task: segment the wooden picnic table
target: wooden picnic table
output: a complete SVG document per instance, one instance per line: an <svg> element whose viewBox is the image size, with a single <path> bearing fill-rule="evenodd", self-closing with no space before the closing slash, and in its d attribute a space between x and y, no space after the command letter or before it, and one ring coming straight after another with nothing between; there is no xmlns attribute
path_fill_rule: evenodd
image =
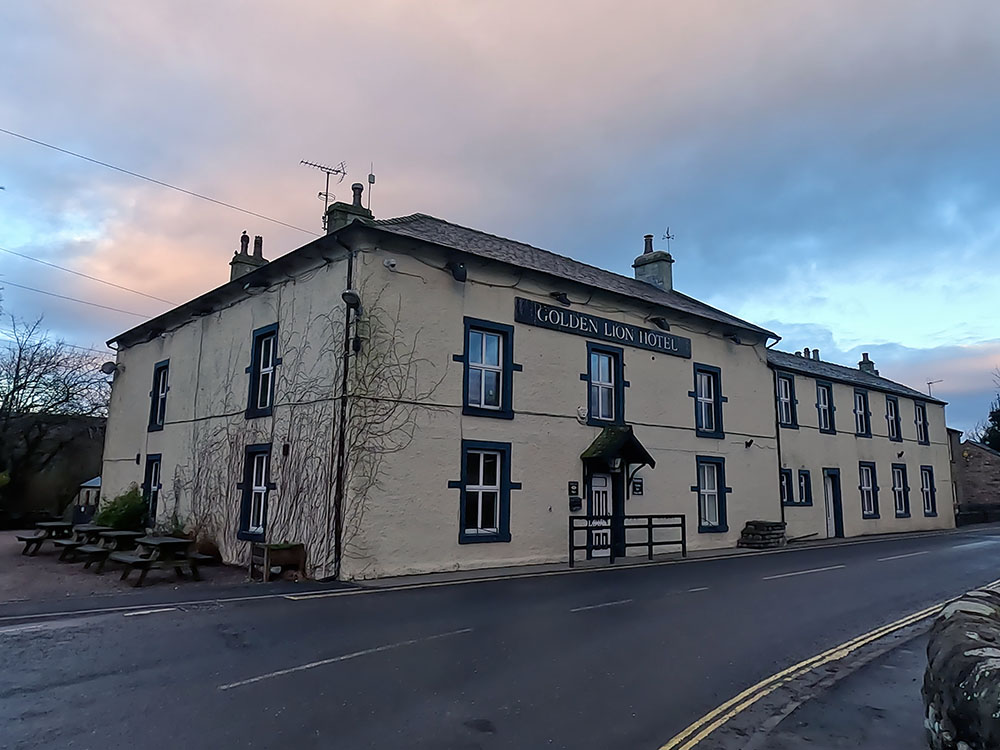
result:
<svg viewBox="0 0 1000 750"><path fill-rule="evenodd" d="M58 560L72 562L76 560L76 551L82 546L97 543L100 532L111 531L112 527L89 523L73 525L73 537L68 539L57 539L53 541L54 545L62 549Z"/></svg>
<svg viewBox="0 0 1000 750"><path fill-rule="evenodd" d="M194 580L200 580L197 565L204 556L196 554L189 554L188 550L193 543L191 539L165 536L144 536L134 541L140 549L137 553L113 553L109 559L125 564L120 580L125 580L133 569L139 569L140 575L134 586L138 587L142 585L149 570L173 568L178 578L184 577L184 568L188 567Z"/></svg>
<svg viewBox="0 0 1000 750"><path fill-rule="evenodd" d="M111 554L134 549L136 539L143 536L145 532L120 530L98 531L99 542L94 544L86 544L78 548L77 553L87 556L87 561L84 567L89 568L92 563L97 562L95 572L99 574L103 571L105 563Z"/></svg>
<svg viewBox="0 0 1000 750"><path fill-rule="evenodd" d="M61 539L68 536L72 528L72 523L64 521L42 521L35 525L40 531L33 534L20 534L16 535L17 540L22 542L26 545L21 555L35 555L44 541L51 539Z"/></svg>

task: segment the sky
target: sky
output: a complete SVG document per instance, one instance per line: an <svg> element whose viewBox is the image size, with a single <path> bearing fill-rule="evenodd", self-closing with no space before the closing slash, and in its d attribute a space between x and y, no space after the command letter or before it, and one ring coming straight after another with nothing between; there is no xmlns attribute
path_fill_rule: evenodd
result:
<svg viewBox="0 0 1000 750"><path fill-rule="evenodd" d="M675 288L781 334L780 349L820 348L823 359L853 366L868 351L883 376L926 390L948 401L948 424L967 431L986 418L1000 362L1000 98L995 93L1000 74L1000 4L989 1L868 0L606 1L265 2L261 0L151 0L135 3L0 0L0 126L284 221L305 232L236 212L0 133L0 246L179 303L228 280L228 262L243 230L264 236L264 255L273 259L307 242L321 227L323 175L298 162L347 163L347 180L332 189L344 201L374 163L373 211L379 218L422 212L535 245L630 276L644 234L671 231ZM104 350L104 340L171 306L0 252L3 314L43 319L52 332L75 344ZM15 283L116 308L107 311L21 289Z"/></svg>

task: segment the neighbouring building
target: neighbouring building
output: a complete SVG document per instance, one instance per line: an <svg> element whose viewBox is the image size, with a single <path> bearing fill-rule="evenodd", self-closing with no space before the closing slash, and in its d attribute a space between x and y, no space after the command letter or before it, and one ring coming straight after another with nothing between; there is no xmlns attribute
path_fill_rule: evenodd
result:
<svg viewBox="0 0 1000 750"><path fill-rule="evenodd" d="M955 483L957 488L959 519L967 523L990 520L996 520L996 515L1000 510L1000 452L996 451L984 444L974 440L965 440L955 450Z"/></svg>
<svg viewBox="0 0 1000 750"><path fill-rule="evenodd" d="M420 214L377 221L362 205L360 184L353 202L330 206L326 235L268 263L258 237L252 256L244 234L228 283L114 338L118 353L102 477L106 496L140 483L158 521L179 519L216 543L227 561L247 561L247 541L304 542L311 575L351 578L567 560L568 517L586 515L609 519L586 532L590 556L622 552L624 515L682 514L690 549L734 547L746 521L787 519L792 536L855 535L953 526L951 512L937 513L937 494L951 496L943 403L868 372L769 350L778 335L676 291L671 257L646 236L630 279L550 252ZM818 382L829 388L830 430L812 401ZM835 523L826 522L823 477L836 477L830 496ZM851 414L859 394L865 395L863 424ZM888 399L896 405L896 422L880 420Z"/></svg>

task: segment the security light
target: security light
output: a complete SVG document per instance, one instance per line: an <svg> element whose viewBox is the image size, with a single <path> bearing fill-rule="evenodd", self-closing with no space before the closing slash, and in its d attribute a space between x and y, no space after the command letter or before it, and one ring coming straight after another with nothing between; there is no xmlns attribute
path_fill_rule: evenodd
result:
<svg viewBox="0 0 1000 750"><path fill-rule="evenodd" d="M668 321L662 316L650 316L649 321L662 330L666 331L670 331L670 325Z"/></svg>
<svg viewBox="0 0 1000 750"><path fill-rule="evenodd" d="M104 375L110 375L114 374L118 371L119 367L115 362L107 361L101 365L100 370Z"/></svg>
<svg viewBox="0 0 1000 750"><path fill-rule="evenodd" d="M456 261L450 261L445 264L444 269L450 271L453 277L456 281L464 283L467 279L467 270L464 263Z"/></svg>
<svg viewBox="0 0 1000 750"><path fill-rule="evenodd" d="M356 290L352 289L346 289L341 295L343 300L350 309L359 309L361 304L360 296Z"/></svg>
<svg viewBox="0 0 1000 750"><path fill-rule="evenodd" d="M565 292L560 292L554 291L549 293L549 296L555 299L565 306L570 306L571 302L568 296Z"/></svg>

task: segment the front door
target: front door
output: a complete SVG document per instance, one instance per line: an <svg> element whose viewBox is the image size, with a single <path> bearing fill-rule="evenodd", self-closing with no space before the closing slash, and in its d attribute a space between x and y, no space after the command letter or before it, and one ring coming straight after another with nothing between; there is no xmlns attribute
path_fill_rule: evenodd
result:
<svg viewBox="0 0 1000 750"><path fill-rule="evenodd" d="M588 515L592 518L589 522L589 544L591 557L602 557L610 555L611 547L612 487L610 474L595 474L590 476L590 486Z"/></svg>
<svg viewBox="0 0 1000 750"><path fill-rule="evenodd" d="M826 532L827 538L844 537L841 500L839 480L839 471L835 469L824 469L823 474L824 497L826 516Z"/></svg>

